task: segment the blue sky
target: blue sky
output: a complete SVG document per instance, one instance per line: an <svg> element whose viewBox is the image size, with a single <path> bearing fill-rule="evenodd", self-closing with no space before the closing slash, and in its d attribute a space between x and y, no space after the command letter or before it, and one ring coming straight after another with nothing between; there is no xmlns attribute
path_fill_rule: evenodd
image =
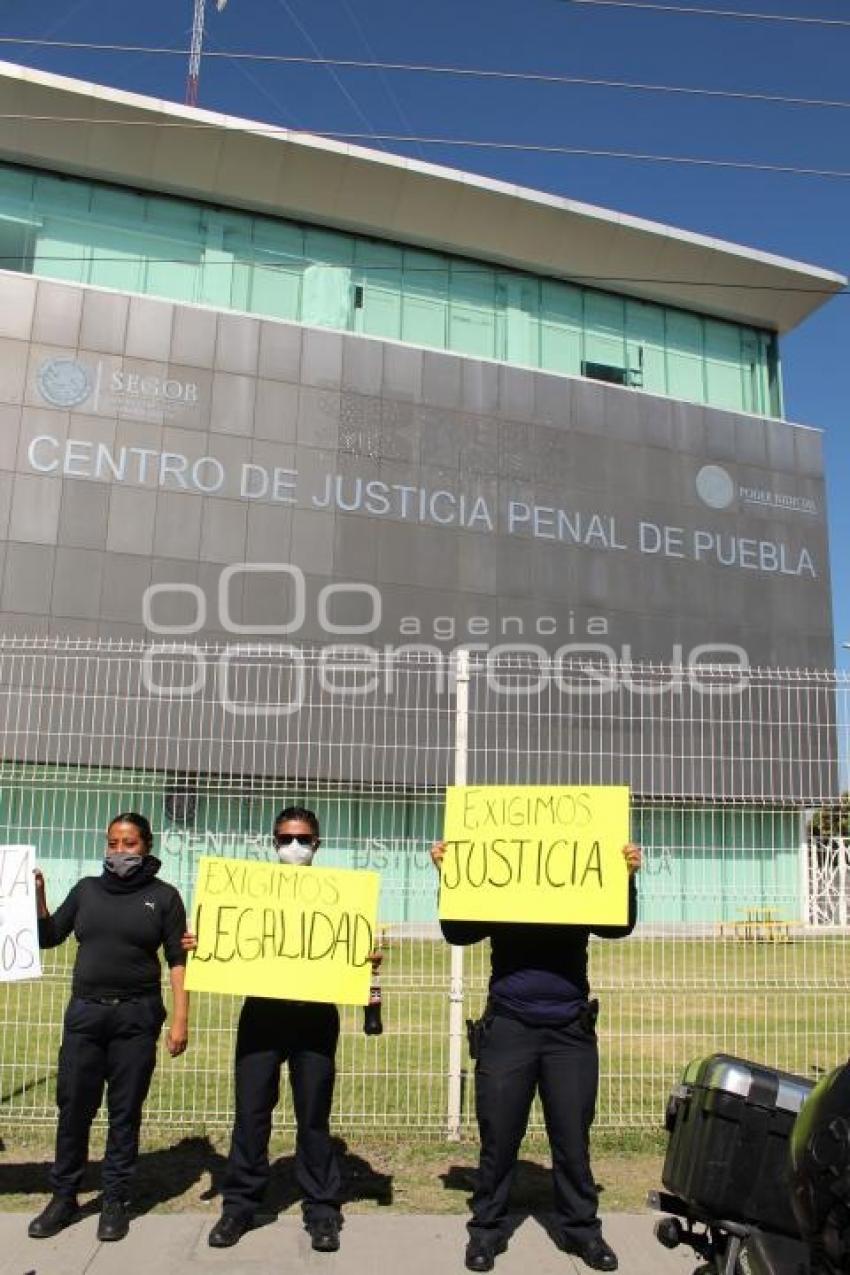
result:
<svg viewBox="0 0 850 1275"><path fill-rule="evenodd" d="M721 18L551 0L431 0L427 7L382 0L232 0L220 15L209 1L208 49L433 64L603 78L812 98L850 100L850 28ZM200 105L306 129L399 134L648 152L850 171L850 108L820 108L596 88L208 59L203 68ZM510 151L388 142L377 145L719 236L850 273L850 180ZM839 664L850 668L850 655L839 643L850 640L850 592L846 587L850 526L847 368L850 363L850 301L850 295L836 298L783 342L787 416L826 430L836 638ZM0 36L185 48L191 27L192 0L39 0L0 0ZM176 100L184 98L185 59L151 54L112 54L4 45L0 57ZM679 0L678 7L711 8L850 20L845 0Z"/></svg>

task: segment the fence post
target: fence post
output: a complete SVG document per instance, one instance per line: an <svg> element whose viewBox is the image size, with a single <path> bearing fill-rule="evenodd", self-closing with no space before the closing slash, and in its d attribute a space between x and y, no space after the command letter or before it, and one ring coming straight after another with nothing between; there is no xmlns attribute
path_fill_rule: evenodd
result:
<svg viewBox="0 0 850 1275"><path fill-rule="evenodd" d="M461 1111L464 1022L464 948L459 946L451 946L451 957L449 1001L449 1055L447 1136L449 1141L459 1141L461 1134ZM463 785L467 783L468 726L470 668L469 651L461 648L457 653L454 776L454 785Z"/></svg>
<svg viewBox="0 0 850 1275"><path fill-rule="evenodd" d="M815 909L813 905L813 883L814 873L813 869L814 847L812 840L803 835L800 845L800 879L801 923L806 928L811 928L816 924Z"/></svg>

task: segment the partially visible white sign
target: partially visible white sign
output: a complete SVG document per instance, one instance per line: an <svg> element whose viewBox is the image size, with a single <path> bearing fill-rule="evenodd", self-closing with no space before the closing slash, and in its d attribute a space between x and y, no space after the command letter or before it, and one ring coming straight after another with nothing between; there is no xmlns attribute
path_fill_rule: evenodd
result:
<svg viewBox="0 0 850 1275"><path fill-rule="evenodd" d="M30 845L0 845L0 982L9 982L40 977L41 973L34 880L35 848Z"/></svg>

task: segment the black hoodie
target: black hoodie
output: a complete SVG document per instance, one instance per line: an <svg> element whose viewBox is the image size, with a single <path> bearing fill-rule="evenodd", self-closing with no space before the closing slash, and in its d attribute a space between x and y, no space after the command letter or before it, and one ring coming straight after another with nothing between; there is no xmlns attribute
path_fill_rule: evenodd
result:
<svg viewBox="0 0 850 1275"><path fill-rule="evenodd" d="M161 968L157 950L163 946L169 967L187 963L180 942L186 928L186 914L180 895L174 887L155 878L161 867L159 859L147 854L137 872L123 879L105 870L100 877L86 877L77 883L54 914L39 920L39 943L42 948L57 947L73 932L79 944L73 975L73 995L86 998L133 997L160 993Z"/></svg>

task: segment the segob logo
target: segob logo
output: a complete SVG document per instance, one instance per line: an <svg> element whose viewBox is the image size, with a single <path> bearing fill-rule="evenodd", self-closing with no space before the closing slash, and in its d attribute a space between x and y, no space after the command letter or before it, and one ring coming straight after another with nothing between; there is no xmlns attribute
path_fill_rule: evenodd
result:
<svg viewBox="0 0 850 1275"><path fill-rule="evenodd" d="M736 492L735 485L729 473L719 465L704 465L696 475L696 488L698 496L710 508L719 510L728 508L735 498Z"/></svg>
<svg viewBox="0 0 850 1275"><path fill-rule="evenodd" d="M64 358L55 358L44 361L37 374L37 384L42 397L53 406L65 409L77 406L82 403L91 395L94 383L91 372L85 365L74 359Z"/></svg>

